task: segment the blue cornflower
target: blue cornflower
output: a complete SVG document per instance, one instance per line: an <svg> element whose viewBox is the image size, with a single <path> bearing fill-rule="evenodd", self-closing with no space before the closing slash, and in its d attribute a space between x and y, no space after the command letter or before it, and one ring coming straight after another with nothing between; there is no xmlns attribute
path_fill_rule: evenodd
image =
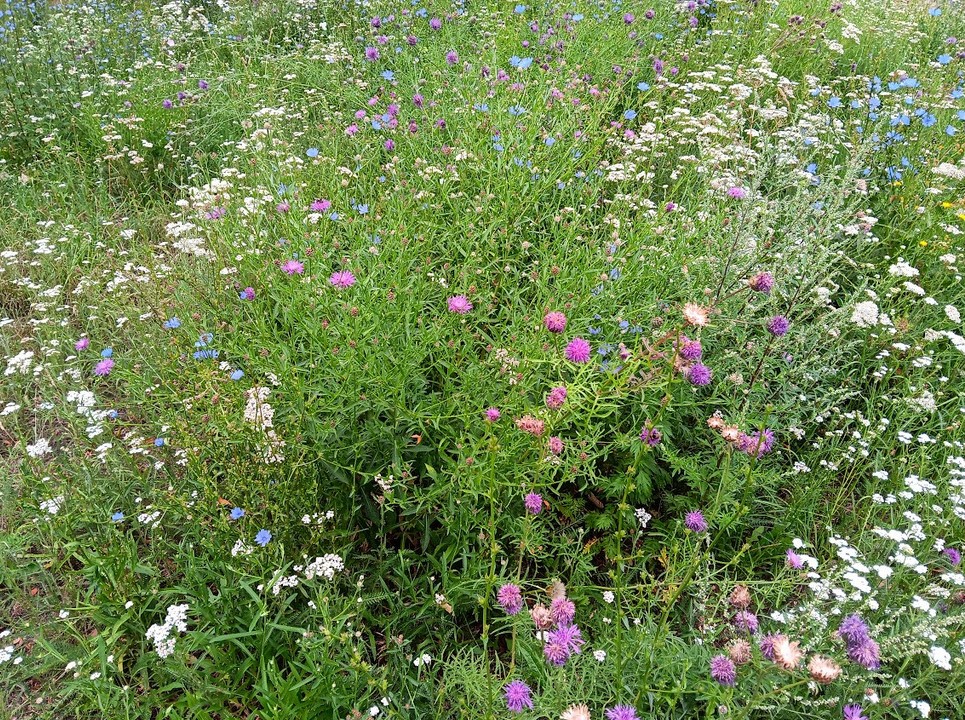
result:
<svg viewBox="0 0 965 720"><path fill-rule="evenodd" d="M199 336L199 340L195 343L195 347L204 347L213 342L214 337L212 333L204 333Z"/></svg>
<svg viewBox="0 0 965 720"><path fill-rule="evenodd" d="M113 354L113 351L111 347L107 347L102 350L100 354L102 358L111 358Z"/></svg>
<svg viewBox="0 0 965 720"><path fill-rule="evenodd" d="M636 86L638 90L645 92L651 89L651 87L648 83L644 82L640 82Z"/></svg>
<svg viewBox="0 0 965 720"><path fill-rule="evenodd" d="M933 17L937 17L941 15L943 11L939 8L936 7L934 8L929 9L929 15Z"/></svg>
<svg viewBox="0 0 965 720"><path fill-rule="evenodd" d="M633 109L629 109L623 115L624 119L629 120L633 120L637 116L637 112Z"/></svg>
<svg viewBox="0 0 965 720"><path fill-rule="evenodd" d="M238 520L244 516L245 512L242 508L238 507L234 507L230 512L229 516L230 516L231 520Z"/></svg>
<svg viewBox="0 0 965 720"><path fill-rule="evenodd" d="M235 381L240 380L244 376L244 372L240 369L236 369L230 374L230 379Z"/></svg>
<svg viewBox="0 0 965 720"><path fill-rule="evenodd" d="M395 78L394 71L390 70L384 70L381 74L382 78L388 81L392 81Z"/></svg>
<svg viewBox="0 0 965 720"><path fill-rule="evenodd" d="M163 324L164 329L178 329L181 325L181 321L175 316L167 320Z"/></svg>
<svg viewBox="0 0 965 720"><path fill-rule="evenodd" d="M521 4L517 4L514 9L514 13L517 14L522 14L527 10L526 5Z"/></svg>
<svg viewBox="0 0 965 720"><path fill-rule="evenodd" d="M316 148L312 147L313 148L308 148L306 151L306 155L310 158L314 158L318 156L319 152L320 151Z"/></svg>
<svg viewBox="0 0 965 720"><path fill-rule="evenodd" d="M544 144L548 147L554 145L556 141L554 137L548 137L544 140Z"/></svg>
<svg viewBox="0 0 965 720"><path fill-rule="evenodd" d="M840 108L843 104L840 99L836 96L832 96L828 101L828 106L832 108Z"/></svg>
<svg viewBox="0 0 965 720"><path fill-rule="evenodd" d="M198 360L209 359L217 359L219 356L219 351L215 349L196 350L193 354L194 359Z"/></svg>
<svg viewBox="0 0 965 720"><path fill-rule="evenodd" d="M271 532L266 529L262 529L255 535L255 542L262 547L266 547L272 538Z"/></svg>
<svg viewBox="0 0 965 720"><path fill-rule="evenodd" d="M114 522L120 522L124 520L124 515L122 511L118 511L112 514L111 519Z"/></svg>
<svg viewBox="0 0 965 720"><path fill-rule="evenodd" d="M937 62L942 65L947 65L952 61L952 57L947 54L942 54L937 58Z"/></svg>
<svg viewBox="0 0 965 720"><path fill-rule="evenodd" d="M518 105L514 105L509 108L508 111L511 116L519 116L525 113L526 109Z"/></svg>
<svg viewBox="0 0 965 720"><path fill-rule="evenodd" d="M164 439L159 437L155 439L154 443L155 447L162 447L166 444Z"/></svg>

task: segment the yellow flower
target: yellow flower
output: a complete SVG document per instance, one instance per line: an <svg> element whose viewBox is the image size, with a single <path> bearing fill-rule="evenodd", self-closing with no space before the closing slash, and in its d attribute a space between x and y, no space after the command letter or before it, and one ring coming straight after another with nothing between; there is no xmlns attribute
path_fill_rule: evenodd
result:
<svg viewBox="0 0 965 720"><path fill-rule="evenodd" d="M942 209L943 208L949 208L953 207L953 204L947 201L943 201L941 204Z"/></svg>
<svg viewBox="0 0 965 720"><path fill-rule="evenodd" d="M920 247L926 247L928 244L928 242L923 240L922 239L919 243Z"/></svg>

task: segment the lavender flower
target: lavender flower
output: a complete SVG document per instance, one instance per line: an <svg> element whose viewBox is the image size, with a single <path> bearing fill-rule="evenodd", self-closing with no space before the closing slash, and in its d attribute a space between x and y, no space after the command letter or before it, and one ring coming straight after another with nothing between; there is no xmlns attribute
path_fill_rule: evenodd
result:
<svg viewBox="0 0 965 720"><path fill-rule="evenodd" d="M958 566L961 561L961 554L956 548L948 547L943 550L943 554L947 557L948 561L954 566Z"/></svg>
<svg viewBox="0 0 965 720"><path fill-rule="evenodd" d="M686 513L684 523L686 528L692 532L701 533L706 532L709 527L701 511L697 510L694 510Z"/></svg>
<svg viewBox="0 0 965 720"><path fill-rule="evenodd" d="M287 275L302 274L304 271L304 264L294 259L290 259L283 264L281 268Z"/></svg>
<svg viewBox="0 0 965 720"><path fill-rule="evenodd" d="M855 704L849 704L843 708L843 720L870 720L863 714L861 705Z"/></svg>
<svg viewBox="0 0 965 720"><path fill-rule="evenodd" d="M838 633L848 646L858 645L870 639L869 628L862 618L855 613L844 618L839 626Z"/></svg>
<svg viewBox="0 0 965 720"><path fill-rule="evenodd" d="M497 600L508 615L515 615L523 608L523 602L521 590L516 584L505 584L497 591Z"/></svg>
<svg viewBox="0 0 965 720"><path fill-rule="evenodd" d="M736 684L736 666L732 660L724 655L715 655L710 662L710 674L713 679L722 685L733 686Z"/></svg>
<svg viewBox="0 0 965 720"><path fill-rule="evenodd" d="M770 319L767 325L767 329L774 337L780 337L786 334L789 328L789 321L784 315L777 315Z"/></svg>
<svg viewBox="0 0 965 720"><path fill-rule="evenodd" d="M618 705L608 709L605 713L607 720L639 720L639 718L634 707L629 705Z"/></svg>
<svg viewBox="0 0 965 720"><path fill-rule="evenodd" d="M504 686L504 691L508 710L516 713L520 713L527 709L533 709L533 704L531 697L531 689L526 683L520 680L514 680Z"/></svg>
<svg viewBox="0 0 965 720"><path fill-rule="evenodd" d="M863 642L849 646L847 650L848 657L853 661L869 670L874 670L880 668L880 649L878 644L868 636Z"/></svg>
<svg viewBox="0 0 965 720"><path fill-rule="evenodd" d="M687 379L693 386L702 387L708 385L712 379L712 371L706 366L698 362L691 366L687 371Z"/></svg>
<svg viewBox="0 0 965 720"><path fill-rule="evenodd" d="M702 346L700 342L696 340L691 340L685 337L682 340L679 347L679 356L685 360L690 361L699 360L702 355Z"/></svg>
<svg viewBox="0 0 965 720"><path fill-rule="evenodd" d="M733 622L734 626L743 631L752 634L757 632L759 625L757 616L753 613L746 610L741 610L735 614Z"/></svg>
<svg viewBox="0 0 965 720"><path fill-rule="evenodd" d="M761 272L751 277L748 281L748 285L753 291L765 294L769 294L774 286L774 279L771 273L767 272Z"/></svg>
<svg viewBox="0 0 965 720"><path fill-rule="evenodd" d="M534 493L528 493L524 499L524 505L527 512L533 515L537 515L543 510L543 500L540 494Z"/></svg>
<svg viewBox="0 0 965 720"><path fill-rule="evenodd" d="M564 597L560 597L552 600L550 607L550 616L557 625L566 625L572 623L575 616L575 603Z"/></svg>
<svg viewBox="0 0 965 720"><path fill-rule="evenodd" d="M348 271L336 271L330 276L329 281L332 286L338 289L344 289L352 287L356 282L356 278L352 272Z"/></svg>
<svg viewBox="0 0 965 720"><path fill-rule="evenodd" d="M653 447L659 444L662 440L662 434L660 430L647 425L642 430L639 437L642 442L649 446Z"/></svg>
<svg viewBox="0 0 965 720"><path fill-rule="evenodd" d="M792 549L788 549L786 555L786 563L791 569L798 570L802 569L804 566L804 562L800 555L799 555Z"/></svg>
<svg viewBox="0 0 965 720"><path fill-rule="evenodd" d="M94 374L100 376L105 376L109 375L115 365L115 361L111 358L104 358L97 363L94 368Z"/></svg>

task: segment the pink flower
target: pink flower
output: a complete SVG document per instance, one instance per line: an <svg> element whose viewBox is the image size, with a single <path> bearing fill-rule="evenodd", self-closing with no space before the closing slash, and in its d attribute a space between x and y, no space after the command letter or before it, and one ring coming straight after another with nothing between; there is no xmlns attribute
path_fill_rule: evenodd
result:
<svg viewBox="0 0 965 720"><path fill-rule="evenodd" d="M548 408L553 409L559 409L565 402L567 395L567 389L563 386L559 386L551 389L551 390L547 395L545 401Z"/></svg>
<svg viewBox="0 0 965 720"><path fill-rule="evenodd" d="M332 274L329 279L330 284L336 288L341 289L345 289L353 286L357 282L354 274L349 271L339 271Z"/></svg>
<svg viewBox="0 0 965 720"><path fill-rule="evenodd" d="M285 262L281 267L282 270L289 275L300 274L304 273L304 265L298 261L293 259Z"/></svg>
<svg viewBox="0 0 965 720"><path fill-rule="evenodd" d="M489 407L485 412L485 416L488 422L494 422L498 420L501 416L500 411L494 407Z"/></svg>
<svg viewBox="0 0 965 720"><path fill-rule="evenodd" d="M473 306L466 296L462 295L448 297L447 304L449 311L458 314L468 314L473 308Z"/></svg>
<svg viewBox="0 0 965 720"><path fill-rule="evenodd" d="M567 322L566 316L562 312L555 311L547 313L544 319L544 325L549 332L558 333L562 333L565 329Z"/></svg>
<svg viewBox="0 0 965 720"><path fill-rule="evenodd" d="M589 362L591 351L591 347L589 343L581 337L577 337L570 341L565 350L565 358L574 363L583 364Z"/></svg>
<svg viewBox="0 0 965 720"><path fill-rule="evenodd" d="M557 436L551 436L548 440L548 447L549 451L552 455L557 456L563 452L564 444L562 440Z"/></svg>
<svg viewBox="0 0 965 720"><path fill-rule="evenodd" d="M543 508L543 499L538 493L528 493L524 499L524 505L527 512L534 515L539 514Z"/></svg>
<svg viewBox="0 0 965 720"><path fill-rule="evenodd" d="M331 202L326 199L317 199L311 203L310 208L311 212L326 212L331 206Z"/></svg>
<svg viewBox="0 0 965 720"><path fill-rule="evenodd" d="M105 376L109 375L115 364L115 361L111 358L104 358L95 365L94 374L100 376Z"/></svg>
<svg viewBox="0 0 965 720"><path fill-rule="evenodd" d="M89 347L90 343L89 338L85 337L81 337L75 344L75 350L79 352L85 350Z"/></svg>

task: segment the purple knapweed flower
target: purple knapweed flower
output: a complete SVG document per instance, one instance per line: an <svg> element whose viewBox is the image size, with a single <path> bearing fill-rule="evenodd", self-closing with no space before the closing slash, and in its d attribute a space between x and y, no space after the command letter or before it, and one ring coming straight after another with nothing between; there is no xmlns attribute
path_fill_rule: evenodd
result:
<svg viewBox="0 0 965 720"><path fill-rule="evenodd" d="M722 685L729 686L734 686L736 682L736 666L731 659L724 655L715 655L710 662L710 675L714 680Z"/></svg>
<svg viewBox="0 0 965 720"><path fill-rule="evenodd" d="M290 211L290 204L286 201L281 201L276 206L276 211L283 214Z"/></svg>
<svg viewBox="0 0 965 720"><path fill-rule="evenodd" d="M690 384L697 387L702 387L707 385L711 382L713 374L711 369L701 363L697 362L689 367L686 373L686 377Z"/></svg>
<svg viewBox="0 0 965 720"><path fill-rule="evenodd" d="M316 199L310 204L309 209L313 212L319 213L328 211L331 206L331 202L326 199Z"/></svg>
<svg viewBox="0 0 965 720"><path fill-rule="evenodd" d="M289 259L280 267L287 275L301 274L304 272L304 264L294 259Z"/></svg>
<svg viewBox="0 0 965 720"><path fill-rule="evenodd" d="M544 325L549 332L558 333L563 333L566 327L567 321L566 316L561 312L555 311L550 311L544 318Z"/></svg>
<svg viewBox="0 0 965 720"><path fill-rule="evenodd" d="M843 720L870 720L863 714L861 705L855 704L848 704L843 709Z"/></svg>
<svg viewBox="0 0 965 720"><path fill-rule="evenodd" d="M370 46L365 48L365 58L369 61L374 61L379 59L380 55L379 50L374 47Z"/></svg>
<svg viewBox="0 0 965 720"><path fill-rule="evenodd" d="M501 417L501 413L498 409L494 407L489 407L485 412L485 417L487 421L491 422L495 422Z"/></svg>
<svg viewBox="0 0 965 720"><path fill-rule="evenodd" d="M82 337L76 342L74 346L76 351L80 352L86 350L90 344L90 340L86 337Z"/></svg>
<svg viewBox="0 0 965 720"><path fill-rule="evenodd" d="M563 386L558 386L551 389L551 390L547 395L545 401L548 408L553 409L559 409L564 404L567 397L567 389Z"/></svg>
<svg viewBox="0 0 965 720"><path fill-rule="evenodd" d="M804 566L804 562L800 555L799 555L792 549L788 549L786 555L786 563L791 569L798 570L802 569Z"/></svg>
<svg viewBox="0 0 965 720"><path fill-rule="evenodd" d="M523 600L520 587L514 584L505 584L498 589L497 596L497 601L507 614L512 615L516 615L523 608Z"/></svg>
<svg viewBox="0 0 965 720"><path fill-rule="evenodd" d="M455 65L458 61L458 54L453 50L446 53L445 59L447 64L451 66L451 65Z"/></svg>
<svg viewBox="0 0 965 720"><path fill-rule="evenodd" d="M741 610L736 613L733 622L734 626L740 630L754 635L758 630L759 624L757 616L752 612L745 610Z"/></svg>
<svg viewBox="0 0 965 720"><path fill-rule="evenodd" d="M247 287L243 290L239 294L240 299L250 301L255 298L255 289L251 287Z"/></svg>
<svg viewBox="0 0 965 720"><path fill-rule="evenodd" d="M520 680L514 680L504 686L504 691L508 710L516 713L520 713L527 709L533 709L533 704L531 697L531 689L526 683Z"/></svg>
<svg viewBox="0 0 965 720"><path fill-rule="evenodd" d="M554 651L554 657L564 656L564 661L574 654L579 654L585 642L578 626L573 624L567 624L563 625L559 625L555 630L551 630L547 636L547 646L556 646L562 649L562 653ZM563 664L552 659L550 661L558 665Z"/></svg>
<svg viewBox="0 0 965 720"><path fill-rule="evenodd" d="M566 359L574 363L583 364L589 362L591 351L591 346L586 340L580 337L577 337L569 342L565 349L565 355Z"/></svg>
<svg viewBox="0 0 965 720"><path fill-rule="evenodd" d="M765 294L769 294L774 286L774 279L771 273L767 272L763 272L753 275L748 281L748 285L753 291Z"/></svg>
<svg viewBox="0 0 965 720"><path fill-rule="evenodd" d="M435 18L430 19L429 25L432 30L438 30L442 27L442 22L439 18L433 17Z"/></svg>
<svg viewBox="0 0 965 720"><path fill-rule="evenodd" d="M575 603L564 597L559 597L552 600L549 610L551 619L558 625L566 625L571 624L575 616Z"/></svg>
<svg viewBox="0 0 965 720"><path fill-rule="evenodd" d="M777 634L768 634L761 638L758 644L762 654L767 660L774 660L774 644L781 636Z"/></svg>
<svg viewBox="0 0 965 720"><path fill-rule="evenodd" d="M457 295L449 298L448 297L447 304L449 311L457 314L468 314L473 308L472 304L465 295Z"/></svg>
<svg viewBox="0 0 965 720"><path fill-rule="evenodd" d="M633 706L627 705L617 705L605 711L606 720L639 720L636 710Z"/></svg>
<svg viewBox="0 0 965 720"><path fill-rule="evenodd" d="M679 346L679 356L685 360L692 361L699 360L702 355L702 346L700 342L696 340L691 340L687 338L683 338Z"/></svg>
<svg viewBox="0 0 965 720"><path fill-rule="evenodd" d="M165 109L170 109L174 106L173 105L172 101L169 99L164 99L162 103L162 107Z"/></svg>
<svg viewBox="0 0 965 720"><path fill-rule="evenodd" d="M747 191L745 188L738 186L733 186L728 188L727 193L728 197L735 199L744 199L747 195Z"/></svg>
<svg viewBox="0 0 965 720"><path fill-rule="evenodd" d="M662 440L662 434L660 430L647 425L642 430L639 437L642 442L651 447L658 445Z"/></svg>
<svg viewBox="0 0 965 720"><path fill-rule="evenodd" d="M543 501L542 496L536 493L528 493L524 499L524 505L526 510L529 514L536 515L540 514L543 508Z"/></svg>
<svg viewBox="0 0 965 720"><path fill-rule="evenodd" d="M635 18L633 14L631 13L625 13L623 17L623 20L625 24L629 25L633 23Z"/></svg>
<svg viewBox="0 0 965 720"><path fill-rule="evenodd" d="M105 376L109 375L115 365L115 361L111 358L104 358L95 365L94 374L100 376Z"/></svg>
<svg viewBox="0 0 965 720"><path fill-rule="evenodd" d="M557 436L551 436L547 442L547 446L550 453L555 456L560 455L564 449L564 444L561 438Z"/></svg>
<svg viewBox="0 0 965 720"><path fill-rule="evenodd" d="M844 640L847 645L857 645L862 643L870 637L868 625L865 622L858 614L853 614L844 618L839 626L838 631L839 636Z"/></svg>
<svg viewBox="0 0 965 720"><path fill-rule="evenodd" d="M789 321L784 315L777 315L770 319L767 325L767 329L774 337L780 337L786 334L789 328Z"/></svg>
<svg viewBox="0 0 965 720"><path fill-rule="evenodd" d="M332 273L329 279L330 284L337 289L346 289L352 287L356 282L356 278L352 272L345 270L347 271L339 271Z"/></svg>
<svg viewBox="0 0 965 720"><path fill-rule="evenodd" d="M952 547L947 547L942 551L949 561L953 566L958 566L961 561L961 553L956 549Z"/></svg>
<svg viewBox="0 0 965 720"><path fill-rule="evenodd" d="M709 527L701 511L697 510L693 510L686 513L684 521L685 527L692 532L701 533L706 532Z"/></svg>
<svg viewBox="0 0 965 720"><path fill-rule="evenodd" d="M847 652L849 658L853 661L867 669L872 670L877 670L880 666L880 649L878 643L869 637L862 642L858 644L848 647Z"/></svg>

